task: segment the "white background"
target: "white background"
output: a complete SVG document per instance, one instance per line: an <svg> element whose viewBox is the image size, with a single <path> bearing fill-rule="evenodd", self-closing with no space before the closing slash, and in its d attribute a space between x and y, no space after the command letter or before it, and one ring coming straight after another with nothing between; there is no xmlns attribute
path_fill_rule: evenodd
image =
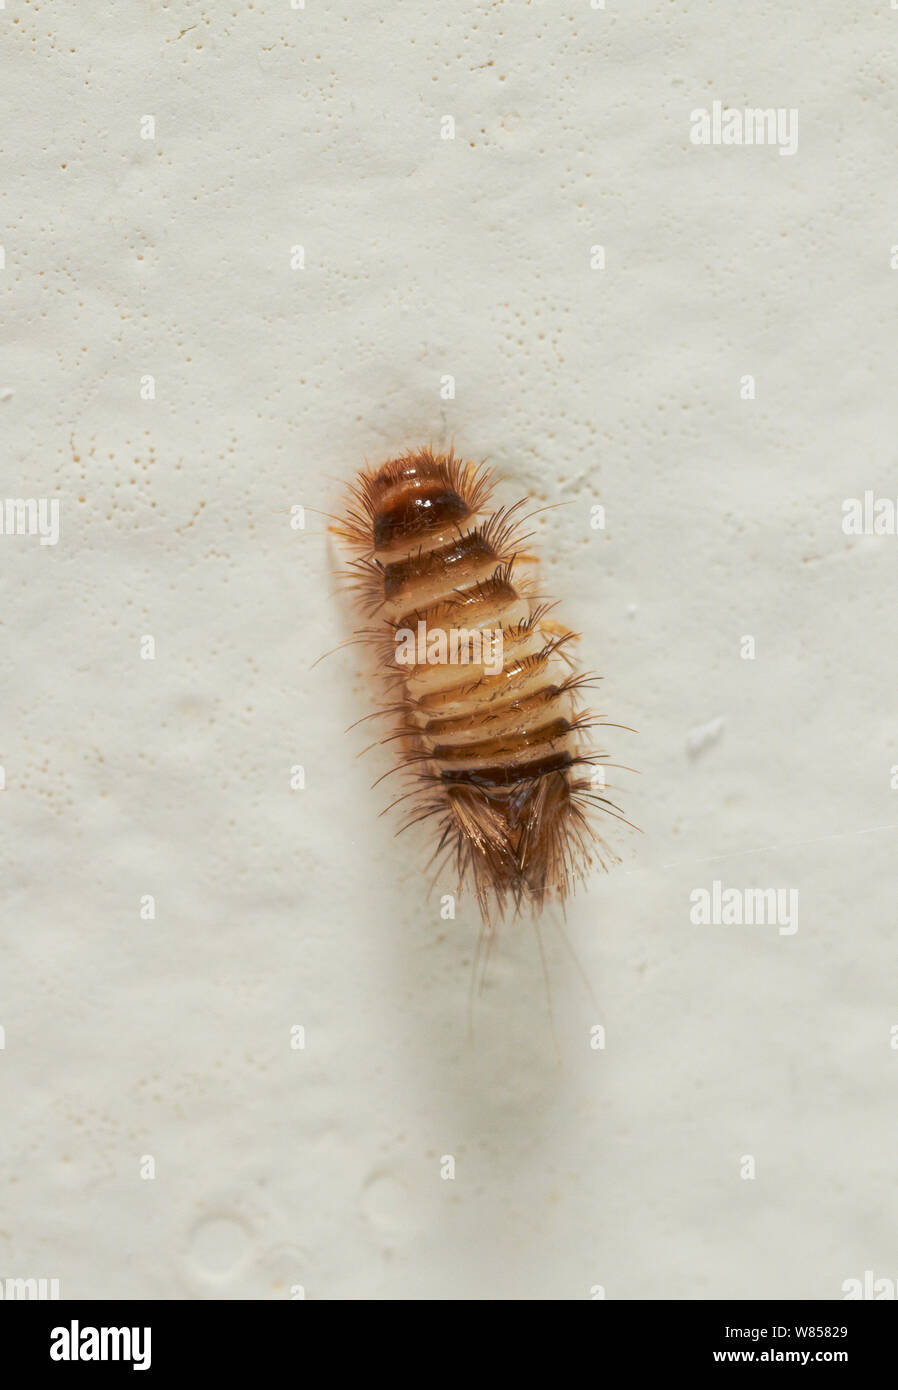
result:
<svg viewBox="0 0 898 1390"><path fill-rule="evenodd" d="M865 490L895 498L895 104L898 13L880 3L561 3L222 3L7 3L0 17L8 115L2 176L2 495L59 499L60 543L2 536L2 869L0 1277L59 1277L65 1296L286 1298L301 1283L308 1298L590 1298L839 1297L848 1277L896 1277L895 831L898 827L894 536L846 537L841 502ZM372 725L343 733L377 698L354 647L309 665L352 632L321 517L291 530L290 507L331 509L355 468L429 440L495 463L516 493L571 503L539 520L546 586L582 635L583 661L603 673L599 710L640 733L606 730L605 747L641 773L621 779L621 805L644 833L608 828L623 863L575 900L565 929L595 997L590 997L551 917L543 925L557 1045L533 925L505 924L468 1026L468 991L480 921L469 899L442 922L424 835L393 838L386 749L356 759ZM713 102L799 110L799 150L691 145L690 111ZM725 886L797 888L800 928L693 926L689 893L719 878ZM690 756L690 732L718 718L722 731ZM605 531L589 528L594 503L606 507Z"/></svg>

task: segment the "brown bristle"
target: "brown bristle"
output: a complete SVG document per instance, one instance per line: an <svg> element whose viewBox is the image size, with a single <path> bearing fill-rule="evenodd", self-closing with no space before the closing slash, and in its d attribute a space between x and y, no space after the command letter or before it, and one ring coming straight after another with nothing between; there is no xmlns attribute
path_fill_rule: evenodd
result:
<svg viewBox="0 0 898 1390"><path fill-rule="evenodd" d="M412 810L404 827L436 816L439 825L437 850L453 855L461 881L470 879L487 923L495 911L528 903L539 910L551 896L562 900L596 857L605 866L615 858L597 835L589 816L592 809L618 810L574 769L604 762L604 756L582 752L583 731L593 722L578 708L579 691L593 679L569 673L571 632L547 617L550 605L537 602L516 575L514 561L522 538L516 517L523 502L483 517L495 484L487 469L426 449L408 452L358 476L333 531L359 552L352 563L351 578L374 621L358 637L375 644L385 674L397 689L395 739L402 752L400 765L411 779ZM399 642L409 642L416 654L402 666ZM420 650L421 633L437 654Z"/></svg>

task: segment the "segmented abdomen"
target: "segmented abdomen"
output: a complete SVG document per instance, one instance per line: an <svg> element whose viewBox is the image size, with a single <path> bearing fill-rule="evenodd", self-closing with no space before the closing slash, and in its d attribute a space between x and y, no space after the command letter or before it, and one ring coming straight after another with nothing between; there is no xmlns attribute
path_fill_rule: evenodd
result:
<svg viewBox="0 0 898 1390"><path fill-rule="evenodd" d="M377 645L382 669L398 698L385 711L394 715L414 810L405 825L434 818L440 827L437 848L455 854L461 880L471 878L486 920L493 908L530 901L540 908L548 895L564 896L595 855L604 862L603 847L588 818L590 803L610 805L578 768L604 759L582 749L583 730L593 722L577 710L577 692L592 680L573 673L568 646L574 635L548 617L549 609L516 574L523 504L489 512L493 480L484 469L423 448L362 473L351 489L347 515L332 529L361 552L353 562L354 581L373 623L361 633Z"/></svg>

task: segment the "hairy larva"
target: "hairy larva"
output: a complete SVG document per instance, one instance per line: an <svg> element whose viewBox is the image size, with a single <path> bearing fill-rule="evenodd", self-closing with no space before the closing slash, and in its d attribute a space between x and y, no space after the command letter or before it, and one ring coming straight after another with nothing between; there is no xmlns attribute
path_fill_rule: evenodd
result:
<svg viewBox="0 0 898 1390"><path fill-rule="evenodd" d="M391 804L412 803L401 830L430 819L436 823L436 855L455 857L460 884L472 883L484 920L531 904L538 912L549 899L563 900L596 859L605 867L617 859L597 833L592 812L621 813L605 794L604 754L586 750L583 733L600 722L580 707L581 692L597 678L575 672L569 648L576 635L549 616L553 608L521 574L522 564L526 500L496 511L489 507L496 480L487 469L423 447L361 472L350 486L342 513L330 529L356 553L345 574L369 622L355 638L372 643L390 698L369 717L390 717L395 725L381 742L395 741L401 753L396 767L412 785Z"/></svg>

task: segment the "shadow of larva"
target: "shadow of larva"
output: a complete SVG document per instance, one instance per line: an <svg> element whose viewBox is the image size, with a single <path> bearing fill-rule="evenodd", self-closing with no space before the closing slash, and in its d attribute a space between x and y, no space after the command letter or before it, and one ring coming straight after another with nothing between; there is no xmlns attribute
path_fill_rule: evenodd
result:
<svg viewBox="0 0 898 1390"><path fill-rule="evenodd" d="M625 818L604 793L607 754L585 750L584 733L602 722L581 706L582 692L599 678L577 673L569 650L577 635L549 616L554 607L536 592L534 579L520 573L535 558L523 553L526 498L505 509L490 510L496 479L487 468L421 447L363 472L348 487L344 508L329 529L356 553L344 574L369 622L354 638L372 645L389 698L367 718L392 718L395 727L380 742L396 741L401 752L396 767L411 785L392 805L411 801L410 813L397 833L419 822L436 821L435 857L455 858L460 887L472 884L485 923L528 905L539 912L550 899L562 903L596 859L604 869L619 861L595 829L596 813Z"/></svg>

